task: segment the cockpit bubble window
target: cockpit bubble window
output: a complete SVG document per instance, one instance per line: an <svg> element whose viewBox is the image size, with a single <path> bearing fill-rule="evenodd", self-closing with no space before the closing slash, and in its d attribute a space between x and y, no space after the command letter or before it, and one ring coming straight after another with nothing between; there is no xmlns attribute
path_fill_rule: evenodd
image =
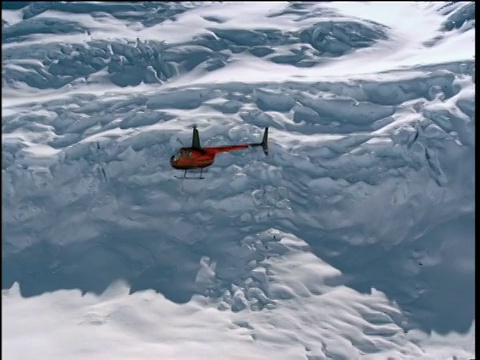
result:
<svg viewBox="0 0 480 360"><path fill-rule="evenodd" d="M183 150L179 150L175 155L173 159L175 161L177 161L182 158L183 152Z"/></svg>

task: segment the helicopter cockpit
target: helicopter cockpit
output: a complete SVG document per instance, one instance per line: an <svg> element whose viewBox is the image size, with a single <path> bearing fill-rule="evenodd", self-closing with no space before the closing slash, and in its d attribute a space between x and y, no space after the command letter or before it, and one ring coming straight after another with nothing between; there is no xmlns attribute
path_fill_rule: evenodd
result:
<svg viewBox="0 0 480 360"><path fill-rule="evenodd" d="M184 155L184 151L183 149L179 149L175 155L173 156L172 156L171 160L176 162L176 161L180 160L183 156Z"/></svg>
<svg viewBox="0 0 480 360"><path fill-rule="evenodd" d="M176 162L186 157L191 158L192 156L192 151L187 149L182 148L180 149L179 149L175 155L171 157L171 161Z"/></svg>

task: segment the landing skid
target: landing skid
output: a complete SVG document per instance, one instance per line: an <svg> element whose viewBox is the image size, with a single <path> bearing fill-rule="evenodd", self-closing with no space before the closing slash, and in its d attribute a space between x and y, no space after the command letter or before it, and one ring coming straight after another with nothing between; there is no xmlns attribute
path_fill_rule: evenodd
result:
<svg viewBox="0 0 480 360"><path fill-rule="evenodd" d="M207 170L203 171L205 170L203 168L199 170L201 171L195 170L184 170L184 172L183 177L179 176L174 176L175 178L183 180L184 179L199 180L204 179L206 178L202 176L204 172L208 172ZM187 177L187 173L190 171L192 173L200 172L199 173L201 174L197 177Z"/></svg>

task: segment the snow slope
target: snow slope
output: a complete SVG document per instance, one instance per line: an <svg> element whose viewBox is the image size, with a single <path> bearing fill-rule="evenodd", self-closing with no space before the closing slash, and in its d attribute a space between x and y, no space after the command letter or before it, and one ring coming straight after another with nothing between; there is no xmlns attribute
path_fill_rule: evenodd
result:
<svg viewBox="0 0 480 360"><path fill-rule="evenodd" d="M468 359L474 357L475 107L474 2L349 2L177 3L40 2L2 11L2 331L4 358L93 359L226 359ZM168 159L181 144L189 145L193 123L198 125L202 146L258 141L265 126L270 126L270 157L256 149L219 156L203 181L178 181Z"/></svg>

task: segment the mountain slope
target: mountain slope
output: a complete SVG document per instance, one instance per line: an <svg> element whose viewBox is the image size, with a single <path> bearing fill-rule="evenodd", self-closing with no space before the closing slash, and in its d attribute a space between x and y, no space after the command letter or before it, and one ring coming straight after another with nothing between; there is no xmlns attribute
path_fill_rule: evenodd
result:
<svg viewBox="0 0 480 360"><path fill-rule="evenodd" d="M474 206L475 88L473 3L404 3L400 4L344 3L261 3L255 8L242 3L90 3L33 3L19 10L2 10L2 196L2 304L8 311L2 322L6 358L41 356L45 357L134 358L153 356L171 358L302 358L317 359L386 358L467 358L474 353ZM176 180L167 160L180 145L189 143L193 123L197 124L203 146L258 141L265 126L270 126L270 157L254 150L218 156L205 181L185 182ZM45 345L22 348L25 335ZM78 336L86 330L93 335L78 343Z"/></svg>

